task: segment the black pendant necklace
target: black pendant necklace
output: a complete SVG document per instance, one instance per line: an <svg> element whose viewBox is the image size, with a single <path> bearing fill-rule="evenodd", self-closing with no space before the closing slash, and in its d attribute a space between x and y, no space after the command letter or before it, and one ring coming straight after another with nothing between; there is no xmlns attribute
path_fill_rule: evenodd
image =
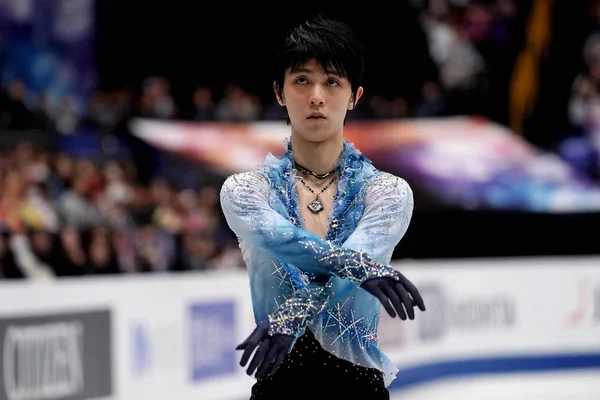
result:
<svg viewBox="0 0 600 400"><path fill-rule="evenodd" d="M302 174L306 175L310 175L315 177L320 180L326 179L328 177L336 171L336 169L324 174L318 174L302 166L295 162L294 161L295 166Z"/></svg>
<svg viewBox="0 0 600 400"><path fill-rule="evenodd" d="M312 201L308 203L307 207L312 213L317 214L324 210L324 204L320 201L319 197L322 193L326 191L329 186L338 178L335 175L328 184L318 193L317 193L310 187L305 183L304 179L300 178L301 183L312 193L316 196Z"/></svg>

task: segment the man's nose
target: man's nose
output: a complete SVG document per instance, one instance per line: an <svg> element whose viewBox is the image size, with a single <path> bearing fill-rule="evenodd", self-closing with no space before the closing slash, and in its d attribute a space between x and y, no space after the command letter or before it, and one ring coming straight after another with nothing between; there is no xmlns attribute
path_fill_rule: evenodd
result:
<svg viewBox="0 0 600 400"><path fill-rule="evenodd" d="M315 85L311 93L310 100L311 106L322 106L324 103L324 99L323 92L322 88L318 85Z"/></svg>

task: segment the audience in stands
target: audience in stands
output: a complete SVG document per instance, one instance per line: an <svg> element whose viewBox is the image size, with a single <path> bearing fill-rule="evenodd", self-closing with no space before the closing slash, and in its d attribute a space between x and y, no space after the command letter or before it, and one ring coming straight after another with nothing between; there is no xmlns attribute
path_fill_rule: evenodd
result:
<svg viewBox="0 0 600 400"><path fill-rule="evenodd" d="M244 267L236 242L224 224L218 202L218 186L208 184L197 189L179 188L157 177L146 187L137 181L135 167L127 162L108 161L102 164L64 154L56 154L27 143L22 143L18 146L0 151L0 267L0 274L5 278L50 279L54 277L123 273L220 270Z"/></svg>
<svg viewBox="0 0 600 400"><path fill-rule="evenodd" d="M56 99L43 92L33 92L23 80L12 80L0 90L0 142L0 276L7 278L52 279L56 277L151 272L226 270L244 267L237 241L223 221L219 204L220 181L197 165L180 166L181 160L170 160L131 135L126 124L133 117L204 122L243 122L263 120L285 120L283 109L274 101L265 103L235 82L229 83L218 97L214 88L202 84L192 89L190 98L176 98L170 81L165 76L150 76L138 85L128 85L112 90L99 89L91 96L86 112L77 114L69 97ZM377 119L422 118L461 114L480 114L493 118L485 113L495 108L493 85L507 86L498 74L499 64L505 61L512 32L510 26L518 5L514 0L411 0L419 13L428 42L430 55L439 69L439 80L423 83L421 99L409 102L400 95L390 97L368 92L349 119ZM565 141L560 153L581 167L598 171L600 148L600 36L593 32L584 48L585 70L575 79L569 113L577 134L575 140ZM86 153L84 144L64 145L64 138L84 138L91 133L96 138L86 144L93 148ZM31 140L21 132L43 132ZM166 164L162 170L155 166L157 156ZM126 148L125 156L116 150L122 145Z"/></svg>

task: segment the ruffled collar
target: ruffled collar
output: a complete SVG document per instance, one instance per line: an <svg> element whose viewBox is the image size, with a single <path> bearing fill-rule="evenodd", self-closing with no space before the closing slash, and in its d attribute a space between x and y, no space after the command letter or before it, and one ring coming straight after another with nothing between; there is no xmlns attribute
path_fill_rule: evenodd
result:
<svg viewBox="0 0 600 400"><path fill-rule="evenodd" d="M366 157L355 147L353 143L344 140L342 153L335 165L341 171L340 179L338 185L343 185L346 180L356 178L366 165L371 165L371 160ZM292 177L296 175L296 171L294 167L293 154L291 138L286 138L284 142L284 152L279 158L270 153L268 154L265 163L265 167L270 174L275 173L281 176Z"/></svg>
<svg viewBox="0 0 600 400"><path fill-rule="evenodd" d="M340 171L340 176L330 218L327 240L337 245L341 245L350 235L354 230L362 213L363 202L355 202L357 195L363 186L364 182L374 174L375 170L370 160L360 153L351 142L344 141L343 150L336 164ZM270 204L280 215L289 219L291 223L298 227L302 227L303 221L298 208L298 198L296 190L297 171L294 167L291 139L284 140L284 152L279 158L270 153L266 157L264 171L268 176L272 190L270 194ZM298 287L304 287L304 275L294 268L286 267L292 279Z"/></svg>

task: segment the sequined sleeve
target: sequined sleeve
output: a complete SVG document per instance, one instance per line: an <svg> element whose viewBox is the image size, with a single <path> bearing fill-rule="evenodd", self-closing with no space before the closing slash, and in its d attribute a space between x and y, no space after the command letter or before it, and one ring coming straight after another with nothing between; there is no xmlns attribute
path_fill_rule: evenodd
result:
<svg viewBox="0 0 600 400"><path fill-rule="evenodd" d="M220 192L221 205L228 225L239 238L269 253L282 262L292 264L307 272L335 276L349 280L359 285L367 279L378 277L386 277L397 278L397 271L387 265L377 262L366 252L352 250L346 247L337 247L315 234L297 227L269 206L269 183L265 175L260 170L233 175L227 178Z"/></svg>
<svg viewBox="0 0 600 400"><path fill-rule="evenodd" d="M356 229L342 246L353 250L369 254L377 262L387 264L394 250L407 231L411 221L414 207L414 199L411 187L405 180L390 173L381 172L368 185L365 194L365 211Z"/></svg>
<svg viewBox="0 0 600 400"><path fill-rule="evenodd" d="M359 252L366 252L376 261L383 264L388 263L394 249L406 232L411 220L414 206L412 190L406 181L393 175L381 172L367 187L365 191L365 209L362 217L356 229L342 247ZM297 291L294 297L287 300L273 313L269 316L270 334L283 334L299 336L303 333L306 325L324 309L341 301L349 295L357 286L354 282L334 276L324 283L312 282L306 288Z"/></svg>

